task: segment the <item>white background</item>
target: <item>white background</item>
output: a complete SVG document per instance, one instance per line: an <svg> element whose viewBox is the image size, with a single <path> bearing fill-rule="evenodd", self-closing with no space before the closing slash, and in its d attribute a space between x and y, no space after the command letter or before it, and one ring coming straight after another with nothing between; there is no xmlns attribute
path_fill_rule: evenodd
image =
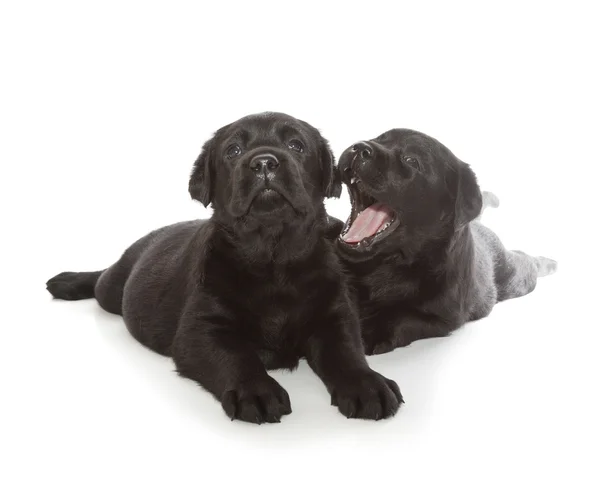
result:
<svg viewBox="0 0 600 478"><path fill-rule="evenodd" d="M598 476L599 407L598 202L598 17L591 2L502 2L491 8L487 2L258 2L230 2L2 2L0 9L0 138L2 226L1 320L0 473L3 477L34 476L380 476ZM439 139L476 170L482 187L498 194L502 206L484 217L509 247L558 259L559 273L541 280L534 294L498 305L487 319L469 325L448 338L423 341L401 350L368 359L374 368L399 382L407 403L395 419L374 423L344 419L330 404L324 387L304 363L295 373L273 373L290 394L294 412L277 425L261 427L227 420L218 403L192 382L176 377L171 360L150 353L129 337L119 317L102 312L93 300L71 303L52 301L44 286L46 279L63 270L98 270L112 263L126 246L153 228L210 213L187 197L187 175L202 144L219 127L251 112L284 111L316 125L331 142L336 154L358 139L371 138L392 127L413 127ZM350 209L346 195L326 203L331 214L344 218Z"/></svg>

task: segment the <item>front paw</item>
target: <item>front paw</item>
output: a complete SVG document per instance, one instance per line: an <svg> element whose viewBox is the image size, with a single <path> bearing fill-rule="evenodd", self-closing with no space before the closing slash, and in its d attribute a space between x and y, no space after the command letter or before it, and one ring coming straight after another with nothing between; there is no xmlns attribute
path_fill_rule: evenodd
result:
<svg viewBox="0 0 600 478"><path fill-rule="evenodd" d="M348 418L359 418L377 420L393 416L404 402L398 386L395 382L371 370L360 372L344 378L331 388L331 404L338 407L339 411Z"/></svg>
<svg viewBox="0 0 600 478"><path fill-rule="evenodd" d="M248 422L260 424L265 422L272 423L278 423L283 415L290 414L292 410L288 393L272 377L268 376L267 377L238 384L237 386L224 392L221 398L221 403L225 412L232 420L237 419Z"/></svg>

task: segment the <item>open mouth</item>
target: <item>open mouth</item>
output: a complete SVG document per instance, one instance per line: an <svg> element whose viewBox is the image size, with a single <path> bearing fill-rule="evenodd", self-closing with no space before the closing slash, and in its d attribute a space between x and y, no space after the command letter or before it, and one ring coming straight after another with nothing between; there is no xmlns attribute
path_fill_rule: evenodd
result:
<svg viewBox="0 0 600 478"><path fill-rule="evenodd" d="M349 246L355 248L368 247L387 236L396 228L398 223L396 213L388 206L378 201L373 197L367 193L360 178L353 176L348 187L350 195L352 207L351 213L340 236L340 241Z"/></svg>

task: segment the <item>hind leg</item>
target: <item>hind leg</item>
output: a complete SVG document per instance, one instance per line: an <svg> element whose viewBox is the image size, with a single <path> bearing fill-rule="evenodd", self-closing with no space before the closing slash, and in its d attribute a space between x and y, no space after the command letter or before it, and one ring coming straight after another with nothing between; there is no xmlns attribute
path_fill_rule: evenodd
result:
<svg viewBox="0 0 600 478"><path fill-rule="evenodd" d="M553 274L557 269L557 262L554 260L542 256L538 256L533 258L536 264L537 270L538 270L537 277L542 277Z"/></svg>
<svg viewBox="0 0 600 478"><path fill-rule="evenodd" d="M136 263L152 241L161 230L156 230L138 240L127 249L116 263L104 271L98 280L95 289L95 296L100 306L107 311L119 315L123 315L122 306L124 287Z"/></svg>
<svg viewBox="0 0 600 478"><path fill-rule="evenodd" d="M544 276L555 272L557 265L555 261L541 256L535 257L531 256L521 251L513 250L511 251L506 251L504 264L496 271L498 291L498 301L500 301L523 296L531 292L535 289L538 277Z"/></svg>
<svg viewBox="0 0 600 478"><path fill-rule="evenodd" d="M114 264L109 268L103 272L98 281L95 288L95 296L100 306L107 311L115 314L122 315L122 307L123 291L127 280L131 271L131 266L121 259Z"/></svg>

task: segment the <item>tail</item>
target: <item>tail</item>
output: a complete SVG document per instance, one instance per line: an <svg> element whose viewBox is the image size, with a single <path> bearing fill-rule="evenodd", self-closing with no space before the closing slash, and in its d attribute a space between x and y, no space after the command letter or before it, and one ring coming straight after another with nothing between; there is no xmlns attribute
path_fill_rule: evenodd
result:
<svg viewBox="0 0 600 478"><path fill-rule="evenodd" d="M482 206L481 211L476 219L480 220L486 208L497 208L499 205L499 200L497 196L493 193L488 191L482 191Z"/></svg>
<svg viewBox="0 0 600 478"><path fill-rule="evenodd" d="M483 210L489 207L493 208L497 208L498 207L500 202L498 198L494 193L487 191L483 191L482 193L483 205L482 210Z"/></svg>
<svg viewBox="0 0 600 478"><path fill-rule="evenodd" d="M550 275L556 272L557 268L557 262L554 260L542 256L533 257L535 263L537 267L537 276L540 277Z"/></svg>
<svg viewBox="0 0 600 478"><path fill-rule="evenodd" d="M93 272L63 272L50 279L46 284L47 290L56 298L66 300L76 300L93 298L95 286L99 278L103 271L97 271Z"/></svg>

